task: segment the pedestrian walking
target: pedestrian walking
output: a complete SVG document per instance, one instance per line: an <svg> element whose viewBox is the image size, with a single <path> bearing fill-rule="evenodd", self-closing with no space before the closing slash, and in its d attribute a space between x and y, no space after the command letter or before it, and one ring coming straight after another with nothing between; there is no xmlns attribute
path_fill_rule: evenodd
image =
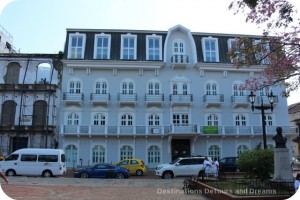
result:
<svg viewBox="0 0 300 200"><path fill-rule="evenodd" d="M217 157L215 157L213 164L213 170L215 179L216 178L218 177L219 163Z"/></svg>
<svg viewBox="0 0 300 200"><path fill-rule="evenodd" d="M7 184L8 182L8 181L4 174L1 172L0 171L0 176Z"/></svg>

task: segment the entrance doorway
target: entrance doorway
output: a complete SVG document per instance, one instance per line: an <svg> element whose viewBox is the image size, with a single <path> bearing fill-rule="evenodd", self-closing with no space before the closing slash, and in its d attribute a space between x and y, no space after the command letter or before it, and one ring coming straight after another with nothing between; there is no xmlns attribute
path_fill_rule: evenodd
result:
<svg viewBox="0 0 300 200"><path fill-rule="evenodd" d="M180 157L190 156L190 140L188 139L172 139L171 146L172 144L172 161Z"/></svg>
<svg viewBox="0 0 300 200"><path fill-rule="evenodd" d="M12 152L13 152L19 149L26 148L28 147L28 137L13 137L12 139L11 137L12 148Z"/></svg>

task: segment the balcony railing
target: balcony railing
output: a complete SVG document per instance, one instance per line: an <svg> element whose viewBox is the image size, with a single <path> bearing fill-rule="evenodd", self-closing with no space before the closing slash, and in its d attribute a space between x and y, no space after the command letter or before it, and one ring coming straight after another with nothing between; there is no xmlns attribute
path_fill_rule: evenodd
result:
<svg viewBox="0 0 300 200"><path fill-rule="evenodd" d="M148 105L162 105L164 101L164 94L145 94L145 104Z"/></svg>
<svg viewBox="0 0 300 200"><path fill-rule="evenodd" d="M193 99L193 95L191 94L185 94L187 95L180 94L176 94L178 95L171 94L170 97L170 102L174 105L190 105L192 103Z"/></svg>
<svg viewBox="0 0 300 200"><path fill-rule="evenodd" d="M63 95L63 101L68 104L82 104L84 100L84 94L82 93L72 93L64 92Z"/></svg>
<svg viewBox="0 0 300 200"><path fill-rule="evenodd" d="M137 102L137 95L136 93L128 94L119 93L118 96L118 102L121 104L136 104Z"/></svg>
<svg viewBox="0 0 300 200"><path fill-rule="evenodd" d="M110 100L110 94L103 94L91 93L90 99L91 103L95 105L96 104L109 104Z"/></svg>
<svg viewBox="0 0 300 200"><path fill-rule="evenodd" d="M212 106L216 106L221 107L219 106L223 105L224 101L224 95L222 94L217 94L215 95L204 95L203 98L204 106L207 107Z"/></svg>
<svg viewBox="0 0 300 200"><path fill-rule="evenodd" d="M173 55L171 58L172 67L173 69L176 68L187 68L189 63L189 57L186 55Z"/></svg>
<svg viewBox="0 0 300 200"><path fill-rule="evenodd" d="M248 95L240 96L232 95L234 96L231 96L232 107L240 107L238 106L248 107L250 104Z"/></svg>
<svg viewBox="0 0 300 200"><path fill-rule="evenodd" d="M211 135L250 135L248 136L262 135L262 126L203 126L195 124L187 124L185 125L176 125L154 126L122 126L90 125L62 125L60 131L61 134L80 135L80 134L87 135L125 135L159 135L180 134ZM291 126L282 126L284 136L285 135L297 135L297 127ZM277 126L266 126L266 135L275 135Z"/></svg>

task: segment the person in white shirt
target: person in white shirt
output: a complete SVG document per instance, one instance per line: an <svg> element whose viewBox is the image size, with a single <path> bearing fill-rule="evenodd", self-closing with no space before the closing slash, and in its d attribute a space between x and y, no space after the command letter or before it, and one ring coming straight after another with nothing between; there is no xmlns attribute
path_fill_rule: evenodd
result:
<svg viewBox="0 0 300 200"><path fill-rule="evenodd" d="M205 159L203 163L204 167L204 169L206 177L208 177L209 174L212 166L212 164L208 159L206 156Z"/></svg>
<svg viewBox="0 0 300 200"><path fill-rule="evenodd" d="M214 177L217 178L218 177L219 163L217 158L216 156L214 160L213 167Z"/></svg>

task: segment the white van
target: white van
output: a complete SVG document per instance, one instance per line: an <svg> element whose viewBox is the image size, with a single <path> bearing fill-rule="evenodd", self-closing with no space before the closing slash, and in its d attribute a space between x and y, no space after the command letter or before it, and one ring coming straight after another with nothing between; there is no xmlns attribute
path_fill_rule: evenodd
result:
<svg viewBox="0 0 300 200"><path fill-rule="evenodd" d="M63 150L59 149L42 149L26 148L24 149L20 149L14 152L7 157L2 161L0 162L0 166L1 170L6 176L25 175L41 175L44 177L49 177L54 176L61 175L66 173L65 154Z"/></svg>

